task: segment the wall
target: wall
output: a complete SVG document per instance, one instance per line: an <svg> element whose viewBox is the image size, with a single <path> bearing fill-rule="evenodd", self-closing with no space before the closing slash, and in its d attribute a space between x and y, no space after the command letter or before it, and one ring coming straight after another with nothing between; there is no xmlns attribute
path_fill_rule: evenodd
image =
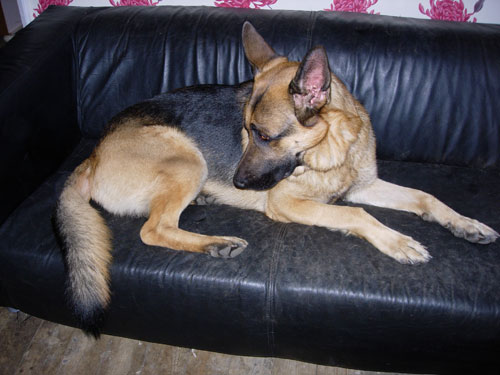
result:
<svg viewBox="0 0 500 375"><path fill-rule="evenodd" d="M489 23L500 24L500 0L494 0L253 0L137 0L17 0L22 14L23 23L26 24L42 12L49 4L79 6L111 6L134 5L150 5L154 6L171 5L200 5L226 7L239 7L269 9L327 10L352 11L387 15L423 18L443 19L455 21Z"/></svg>
<svg viewBox="0 0 500 375"><path fill-rule="evenodd" d="M1 0L1 4L5 20L8 33L13 33L20 29L23 25L21 21L19 10L15 1L11 0Z"/></svg>

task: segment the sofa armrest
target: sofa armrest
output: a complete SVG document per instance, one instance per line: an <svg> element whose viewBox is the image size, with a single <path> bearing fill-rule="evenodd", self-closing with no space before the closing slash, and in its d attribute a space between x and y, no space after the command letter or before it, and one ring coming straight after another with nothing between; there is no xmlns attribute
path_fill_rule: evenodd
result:
<svg viewBox="0 0 500 375"><path fill-rule="evenodd" d="M79 19L89 11L77 8L72 11L61 12L61 7L52 7L15 36L0 52L0 173L2 180L0 193L4 202L0 208L0 224L50 173L51 175L76 144L80 136L77 124L73 85L72 67L73 63L72 42L72 33Z"/></svg>

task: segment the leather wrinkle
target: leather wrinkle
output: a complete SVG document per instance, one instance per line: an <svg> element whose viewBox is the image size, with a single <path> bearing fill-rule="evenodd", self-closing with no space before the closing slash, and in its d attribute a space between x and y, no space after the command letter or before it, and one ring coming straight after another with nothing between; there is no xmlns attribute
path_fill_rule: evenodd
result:
<svg viewBox="0 0 500 375"><path fill-rule="evenodd" d="M315 27L316 21L316 16L317 12L310 11L309 14L307 25L307 39L308 41L307 50L309 50L313 47L313 31Z"/></svg>

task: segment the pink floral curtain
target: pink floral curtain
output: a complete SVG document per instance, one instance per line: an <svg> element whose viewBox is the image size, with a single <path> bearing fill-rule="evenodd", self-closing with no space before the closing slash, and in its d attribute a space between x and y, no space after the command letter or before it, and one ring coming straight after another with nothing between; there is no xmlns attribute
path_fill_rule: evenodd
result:
<svg viewBox="0 0 500 375"><path fill-rule="evenodd" d="M449 0L430 0L430 7L425 10L423 5L419 3L419 10L422 14L427 15L430 19L447 20L465 22L469 21L471 16L481 10L484 4L485 0L480 0L475 3L473 11L469 13L467 9L466 9L462 0L457 1ZM473 18L472 22L476 22L477 18Z"/></svg>
<svg viewBox="0 0 500 375"><path fill-rule="evenodd" d="M472 9L468 9L462 0L432 0L417 3L404 0L407 7L418 7L418 12L425 17L432 19L466 22L476 22L477 18L472 16L477 14L482 10L485 0L479 0L474 3ZM399 2L403 0L325 0L323 1L318 0L314 1L315 5L325 4L316 10L356 12L374 14L378 14L382 13L378 9L392 2ZM287 7L286 3L296 3L301 1L290 2L287 0L215 0L213 1L185 1L186 5L210 5L218 7L247 8L252 8L257 9L264 8L273 9L273 7ZM140 5L144 6L173 5L171 1L167 0L101 0L95 2L105 6L106 2L113 6L129 6ZM37 3L34 9L33 18L40 14L50 5L78 5L79 0L35 0ZM178 0L174 5L181 5Z"/></svg>

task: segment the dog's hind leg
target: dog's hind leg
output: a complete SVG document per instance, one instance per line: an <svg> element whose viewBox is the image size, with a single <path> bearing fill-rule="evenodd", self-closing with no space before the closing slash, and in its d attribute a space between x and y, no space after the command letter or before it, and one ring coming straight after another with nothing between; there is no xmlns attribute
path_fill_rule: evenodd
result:
<svg viewBox="0 0 500 375"><path fill-rule="evenodd" d="M374 183L368 186L360 188L348 193L345 200L355 203L365 204L411 212L421 216L424 220L437 222L449 230L456 236L475 243L486 244L493 242L498 238L499 234L491 228L484 224L476 220L460 215L449 207L430 194L418 190L400 186L378 179Z"/></svg>
<svg viewBox="0 0 500 375"><path fill-rule="evenodd" d="M165 247L173 249L207 253L215 257L234 257L241 253L247 246L247 241L234 237L211 236L199 234L183 230L178 227L179 219L181 213L199 193L205 181L207 172L205 162L201 155L197 152L184 152L161 162L162 166L158 174L151 200L149 218L143 226L140 233L142 241L148 245Z"/></svg>
<svg viewBox="0 0 500 375"><path fill-rule="evenodd" d="M180 130L162 125L136 126L132 123L120 126L104 138L95 153L97 160L91 193L93 199L109 212L119 215L148 215L148 219L143 226L140 233L142 241L148 245L167 247L172 249L208 253L214 256L225 257L233 257L242 252L247 244L244 240L232 237L208 236L181 230L178 225L180 215L189 203L198 195L205 183L208 171L205 159L195 143Z"/></svg>

